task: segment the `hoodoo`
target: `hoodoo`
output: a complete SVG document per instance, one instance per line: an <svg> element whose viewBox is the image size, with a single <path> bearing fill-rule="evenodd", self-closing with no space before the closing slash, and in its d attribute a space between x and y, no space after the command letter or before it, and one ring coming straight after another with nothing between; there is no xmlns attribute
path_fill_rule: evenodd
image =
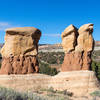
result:
<svg viewBox="0 0 100 100"><path fill-rule="evenodd" d="M2 59L3 57L2 61L2 65L0 70L0 74L22 74L37 73L39 70L37 55L38 53L38 42L40 38L41 34L40 30L37 29L33 27L21 27L17 28L10 28L6 30L5 41L5 43L2 49L1 48Z"/></svg>
<svg viewBox="0 0 100 100"><path fill-rule="evenodd" d="M94 41L92 36L93 28L93 24L86 24L82 26L78 29L74 27L76 26L71 25L65 29L61 36L62 38L62 45L65 52L64 62L63 62L61 70L63 71L67 71L82 70L88 70L90 69L91 61L91 54L94 47Z"/></svg>

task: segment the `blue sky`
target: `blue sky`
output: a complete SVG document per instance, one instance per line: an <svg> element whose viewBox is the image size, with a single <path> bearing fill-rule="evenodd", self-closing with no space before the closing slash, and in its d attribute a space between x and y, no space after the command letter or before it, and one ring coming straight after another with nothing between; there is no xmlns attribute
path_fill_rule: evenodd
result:
<svg viewBox="0 0 100 100"><path fill-rule="evenodd" d="M0 0L0 43L2 43L4 42L4 38L5 32L3 31L7 28L12 27L21 27L32 26L37 28L41 30L42 32L42 36L40 40L40 43L46 43L50 44L59 43L61 42L61 33L68 25L73 24L77 27L79 28L82 25L88 23L94 23L94 31L93 35L95 40L100 40L100 4L100 0Z"/></svg>

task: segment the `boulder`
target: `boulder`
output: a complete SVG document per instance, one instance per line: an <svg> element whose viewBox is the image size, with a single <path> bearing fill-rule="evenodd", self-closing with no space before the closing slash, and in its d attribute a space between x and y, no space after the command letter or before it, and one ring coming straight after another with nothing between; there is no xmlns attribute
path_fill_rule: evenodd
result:
<svg viewBox="0 0 100 100"><path fill-rule="evenodd" d="M38 64L37 53L38 55L38 42L40 38L41 34L40 30L37 29L33 27L20 27L18 28L11 28L6 30L5 41L5 43L2 49L1 50L1 54L3 58L2 63L1 69L0 70L0 74L25 74L34 73L39 71Z"/></svg>

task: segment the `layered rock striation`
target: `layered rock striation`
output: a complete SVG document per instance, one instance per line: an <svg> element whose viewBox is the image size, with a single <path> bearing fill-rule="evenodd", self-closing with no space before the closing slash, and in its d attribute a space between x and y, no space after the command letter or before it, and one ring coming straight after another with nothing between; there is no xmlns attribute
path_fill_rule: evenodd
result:
<svg viewBox="0 0 100 100"><path fill-rule="evenodd" d="M62 34L62 45L65 52L64 62L63 62L61 70L64 71L82 70L89 70L91 66L91 54L94 47L94 41L92 36L93 28L93 24L86 24L82 26L78 29L74 27L76 26L71 25L67 28L65 30ZM70 34L68 35L65 34ZM70 38L68 37L71 36ZM70 33L69 31L70 29ZM72 38L73 37L75 38Z"/></svg>
<svg viewBox="0 0 100 100"><path fill-rule="evenodd" d="M31 91L29 90L35 91L43 89L50 89L51 87L55 90L63 91L67 90L69 92L73 93L74 96L85 96L91 93L100 89L100 83L98 82L94 72L92 71L85 71L81 70L79 71L62 72L61 72L54 76L52 76L41 74L37 74L37 73L33 75L34 74L18 75L0 75L0 86L4 87L11 88L18 91Z"/></svg>
<svg viewBox="0 0 100 100"><path fill-rule="evenodd" d="M11 28L6 30L5 41L5 43L2 49L1 50L2 58L3 56L2 65L0 70L0 74L25 74L34 73L39 71L37 55L38 53L38 42L40 38L41 34L40 30L37 29L33 27L21 27L23 28L19 27L21 28Z"/></svg>

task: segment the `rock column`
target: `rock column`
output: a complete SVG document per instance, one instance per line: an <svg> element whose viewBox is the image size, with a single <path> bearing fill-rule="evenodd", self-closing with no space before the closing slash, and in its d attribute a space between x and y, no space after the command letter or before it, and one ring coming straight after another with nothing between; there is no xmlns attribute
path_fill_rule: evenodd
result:
<svg viewBox="0 0 100 100"><path fill-rule="evenodd" d="M61 71L67 71L82 70L89 70L91 66L91 55L94 45L94 41L92 36L93 28L93 24L86 24L84 25L78 29L76 28L74 27L76 26L71 25L65 29L63 33L62 34L62 45L65 52L64 62L63 62L62 66Z"/></svg>
<svg viewBox="0 0 100 100"><path fill-rule="evenodd" d="M38 51L38 42L40 38L41 34L40 30L37 29L33 27L21 27L23 28L19 27L21 28L11 28L6 30L5 41L5 43L2 49L1 48L2 59L3 57L2 61L2 65L0 70L0 74L24 74L37 73L39 70L39 66L37 57Z"/></svg>

